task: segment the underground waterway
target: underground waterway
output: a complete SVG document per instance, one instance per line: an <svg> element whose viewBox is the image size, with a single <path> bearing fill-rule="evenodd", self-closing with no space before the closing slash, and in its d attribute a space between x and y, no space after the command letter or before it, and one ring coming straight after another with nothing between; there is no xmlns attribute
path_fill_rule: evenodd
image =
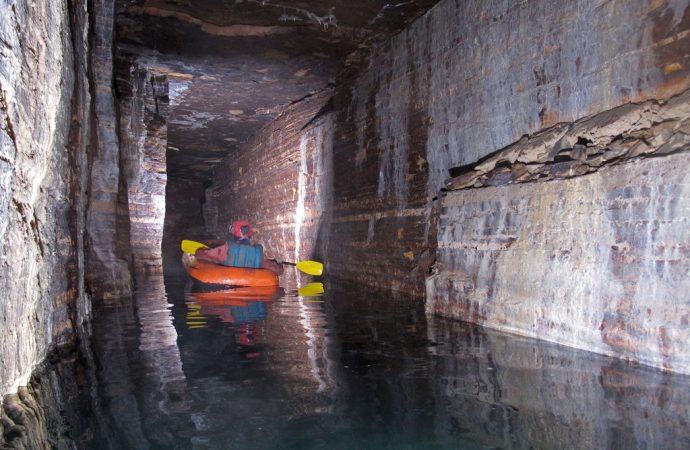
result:
<svg viewBox="0 0 690 450"><path fill-rule="evenodd" d="M163 277L139 277L136 297L95 304L90 354L59 362L57 371L63 385L79 385L79 393L60 407L73 428L62 432L83 448L142 449L423 449L534 448L690 448L690 378L627 364L619 360L538 341L509 336L461 322L426 317L422 303L405 295L374 291L321 279L326 289L323 295L298 290L314 280L289 271L281 279L282 289L275 293L201 294L177 264L170 264ZM63 379L69 371L78 374L76 382ZM64 370L69 364L81 366L79 370Z"/></svg>

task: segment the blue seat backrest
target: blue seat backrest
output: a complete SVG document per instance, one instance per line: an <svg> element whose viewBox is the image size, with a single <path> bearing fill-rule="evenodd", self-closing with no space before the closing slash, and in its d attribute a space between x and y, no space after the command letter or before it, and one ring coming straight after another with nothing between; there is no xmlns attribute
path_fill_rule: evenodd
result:
<svg viewBox="0 0 690 450"><path fill-rule="evenodd" d="M262 266L263 254L263 250L262 246L258 244L252 245L247 245L231 243L229 246L225 264L226 266L248 268L259 268Z"/></svg>

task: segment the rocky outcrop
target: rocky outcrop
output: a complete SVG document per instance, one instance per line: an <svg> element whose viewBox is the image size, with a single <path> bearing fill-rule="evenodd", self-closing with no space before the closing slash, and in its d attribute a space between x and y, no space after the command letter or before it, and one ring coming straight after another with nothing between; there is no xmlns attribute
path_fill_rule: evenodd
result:
<svg viewBox="0 0 690 450"><path fill-rule="evenodd" d="M650 101L639 104L628 104L594 116L585 118L571 124L560 124L542 131L533 136L526 136L518 142L487 157L473 166L451 169L452 178L445 183L445 189L451 191L463 189L531 182L540 182L577 177L598 171L604 166L630 163L639 160L664 156L690 151L690 91L666 101Z"/></svg>
<svg viewBox="0 0 690 450"><path fill-rule="evenodd" d="M131 255L129 219L128 196L126 184L122 178L122 158L119 150L120 142L113 87L113 56L114 0L98 0L93 3L92 18L94 25L92 37L93 41L89 53L92 96L91 139L89 150L89 174L88 185L89 195L86 202L86 263L89 267L87 279L95 297L99 298L131 294L132 278L130 273Z"/></svg>
<svg viewBox="0 0 690 450"><path fill-rule="evenodd" d="M120 61L117 79L119 98L119 122L124 180L127 187L127 193L130 239L136 272L160 273L162 269L161 260L161 245L166 205L165 196L167 176L166 163L168 100L168 89L167 76L156 72L135 61L126 59Z"/></svg>

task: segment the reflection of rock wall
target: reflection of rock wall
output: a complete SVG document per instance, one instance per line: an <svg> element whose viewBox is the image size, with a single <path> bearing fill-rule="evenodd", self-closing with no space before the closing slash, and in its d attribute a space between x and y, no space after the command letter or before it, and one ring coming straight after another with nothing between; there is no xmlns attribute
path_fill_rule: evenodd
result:
<svg viewBox="0 0 690 450"><path fill-rule="evenodd" d="M598 352L614 355L668 369L690 373L689 297L690 244L690 186L687 165L690 135L685 133L690 123L690 92L663 105L649 104L612 111L553 132L507 149L453 180L467 179L457 186L470 186L450 193L441 201L442 211L439 222L437 273L428 280L428 311ZM561 179L557 182L520 183L542 179ZM580 177L575 175L599 169L595 173ZM483 184L497 187L472 188Z"/></svg>
<svg viewBox="0 0 690 450"><path fill-rule="evenodd" d="M172 438L165 428L172 417L179 417L181 423L187 423L189 402L185 375L183 371L181 355L177 344L178 334L172 322L173 318L162 275L137 276L137 289L135 301L137 314L137 328L141 330L139 337L139 345L140 357L144 365L149 368L142 377L129 380L137 395L137 407L140 411L143 430L149 442L159 447L170 447ZM113 370L122 370L114 367ZM108 358L107 352L104 356Z"/></svg>
<svg viewBox="0 0 690 450"><path fill-rule="evenodd" d="M429 339L444 344L452 336L452 356L447 356L447 348L436 358L437 384L435 389L437 429L444 433L452 432L488 447L507 448L686 448L690 434L684 422L690 412L686 379L668 377L658 371L635 369L607 358L585 354L563 347L484 332L470 325L437 319L429 329Z"/></svg>

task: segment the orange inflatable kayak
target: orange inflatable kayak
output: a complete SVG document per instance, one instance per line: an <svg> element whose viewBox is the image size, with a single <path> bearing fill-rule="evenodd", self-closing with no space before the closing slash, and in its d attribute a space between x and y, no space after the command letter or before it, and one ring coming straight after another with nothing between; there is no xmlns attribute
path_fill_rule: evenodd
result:
<svg viewBox="0 0 690 450"><path fill-rule="evenodd" d="M270 270L258 268L259 269L230 267L197 260L193 267L184 261L186 270L192 278L202 283L230 286L261 287L265 287L278 286L278 276Z"/></svg>

